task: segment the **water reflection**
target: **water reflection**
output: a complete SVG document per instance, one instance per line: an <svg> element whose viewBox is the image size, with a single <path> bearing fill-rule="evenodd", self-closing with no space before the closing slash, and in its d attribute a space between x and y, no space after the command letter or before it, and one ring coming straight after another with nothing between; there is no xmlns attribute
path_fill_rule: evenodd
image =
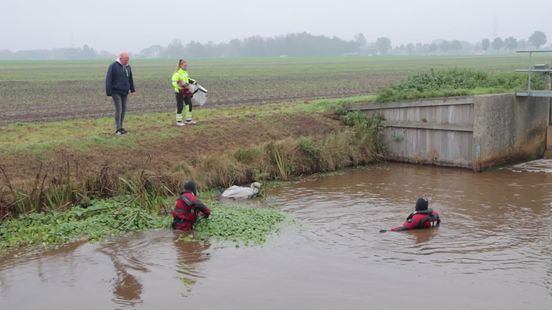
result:
<svg viewBox="0 0 552 310"><path fill-rule="evenodd" d="M134 244L135 240L127 238L122 238L116 242L110 242L103 245L98 249L99 252L105 254L111 261L115 270L115 275L112 281L112 290L114 297L113 301L118 304L128 306L134 306L143 302L141 296L143 290L143 286L140 282L136 274L147 271L147 269L135 252Z"/></svg>
<svg viewBox="0 0 552 310"><path fill-rule="evenodd" d="M425 243L427 243L435 237L438 233L439 228L433 228L431 229L422 229L414 230L399 232L388 232L391 233L404 233L410 235L410 237L414 240L416 245L422 245Z"/></svg>
<svg viewBox="0 0 552 310"><path fill-rule="evenodd" d="M36 275L38 281L44 284L49 283L61 283L67 286L74 286L78 280L80 267L84 259L78 255L80 247L84 245L84 242L74 242L74 243L48 250L38 250L31 252L25 249L19 249L8 253L4 256L0 258L0 292L9 290L11 288L10 283L15 280L8 271L19 266L23 269ZM63 262L63 264L52 264L53 260Z"/></svg>
<svg viewBox="0 0 552 310"><path fill-rule="evenodd" d="M210 241L187 241L179 239L188 235L185 233L175 232L168 230L155 234L142 233L120 238L100 245L96 251L108 257L112 264L114 271L114 276L110 279L113 302L123 308L134 308L144 303L144 295L148 291L146 283L151 283L150 277L160 272L174 277L180 283L174 288L183 287L183 290L177 289L181 296L189 296L193 287L199 279L204 277L200 271L199 266L210 258L208 251L211 245ZM162 288L151 286L150 290L157 290Z"/></svg>
<svg viewBox="0 0 552 310"><path fill-rule="evenodd" d="M203 277L198 270L198 265L208 260L211 255L206 251L210 248L211 244L208 240L200 241L186 241L186 237L192 237L187 233L175 232L174 242L174 246L176 250L177 257L175 270L181 283L186 287L185 291L181 294L188 297L192 290L192 287L196 284L197 280Z"/></svg>

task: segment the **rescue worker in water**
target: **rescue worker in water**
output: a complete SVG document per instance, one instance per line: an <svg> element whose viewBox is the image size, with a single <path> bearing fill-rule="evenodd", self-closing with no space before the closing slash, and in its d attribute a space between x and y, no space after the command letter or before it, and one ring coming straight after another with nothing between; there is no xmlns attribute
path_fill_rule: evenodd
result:
<svg viewBox="0 0 552 310"><path fill-rule="evenodd" d="M193 225L200 216L206 219L208 218L211 212L196 196L197 194L196 184L192 181L187 181L184 185L184 190L177 201L174 209L172 212L173 219L172 228L174 229L187 231L192 229Z"/></svg>
<svg viewBox="0 0 552 310"><path fill-rule="evenodd" d="M413 229L421 229L435 227L439 226L441 221L440 220L438 212L428 208L428 200L424 198L418 198L416 202L415 208L415 212L411 213L407 218L405 222L400 226L389 229L389 231L401 231ZM383 230L379 232L386 232Z"/></svg>

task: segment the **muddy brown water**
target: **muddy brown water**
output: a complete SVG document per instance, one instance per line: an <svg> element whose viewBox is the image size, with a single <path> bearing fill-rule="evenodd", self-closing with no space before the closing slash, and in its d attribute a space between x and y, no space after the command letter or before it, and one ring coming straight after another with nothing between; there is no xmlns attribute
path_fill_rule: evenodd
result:
<svg viewBox="0 0 552 310"><path fill-rule="evenodd" d="M23 257L3 257L0 262L0 309L182 309L186 308L205 309L383 309L419 307L425 309L552 309L552 174L545 169L504 169L478 174L470 171L398 164L385 164L346 171L337 175L308 178L271 191L267 205L286 211L302 221L302 225L285 228L262 247L239 247L225 242L175 242L176 234L170 231L144 232L96 244L78 243L45 253ZM432 207L441 212L443 223L438 229L378 234L379 229L400 224L412 209L415 198L420 195L430 196Z"/></svg>

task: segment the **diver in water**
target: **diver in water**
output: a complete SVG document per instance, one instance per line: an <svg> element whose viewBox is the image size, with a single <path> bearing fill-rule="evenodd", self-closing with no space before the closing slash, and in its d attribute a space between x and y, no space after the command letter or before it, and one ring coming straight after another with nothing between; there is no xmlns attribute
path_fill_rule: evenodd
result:
<svg viewBox="0 0 552 310"><path fill-rule="evenodd" d="M421 229L435 227L439 226L441 221L440 220L438 212L427 207L429 203L427 199L423 198L418 198L416 202L415 208L415 212L411 213L407 218L405 222L400 226L389 229L389 231L401 231L415 229ZM380 232L385 232L388 230L380 230Z"/></svg>
<svg viewBox="0 0 552 310"><path fill-rule="evenodd" d="M173 219L172 228L178 230L182 230L187 231L192 229L195 222L201 216L206 219L208 218L211 212L196 196L197 194L196 184L192 181L187 181L184 185L184 190L177 201L174 209L172 212Z"/></svg>

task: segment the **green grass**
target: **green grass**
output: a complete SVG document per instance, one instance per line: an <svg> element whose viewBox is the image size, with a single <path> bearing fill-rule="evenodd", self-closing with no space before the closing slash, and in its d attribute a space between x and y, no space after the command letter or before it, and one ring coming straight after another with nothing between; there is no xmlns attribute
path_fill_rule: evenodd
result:
<svg viewBox="0 0 552 310"><path fill-rule="evenodd" d="M426 71L411 75L406 79L380 90L375 98L375 102L385 102L418 99L420 98L441 97L473 95L512 92L527 88L527 76L512 72L493 72L471 69L455 69L435 70ZM534 75L532 78L532 85L533 89L548 89L548 78L543 75Z"/></svg>
<svg viewBox="0 0 552 310"><path fill-rule="evenodd" d="M44 122L22 123L15 123L0 127L0 154L8 155L29 154L40 156L46 152L60 148L78 150L85 152L96 150L98 146L104 149L139 149L144 145L170 139L175 139L182 136L182 128L173 127L174 114L154 112L128 115L125 121L127 128L134 131L123 138L113 135L113 119L109 117L93 119L84 119ZM246 117L268 118L277 113L313 113L332 112L345 105L366 102L373 99L372 95L331 100L315 100L306 104L302 101L254 106L235 106L222 109L203 109L194 111L194 117L201 120L200 124L191 128L186 128L188 132L202 131L206 125L201 122L227 118Z"/></svg>

